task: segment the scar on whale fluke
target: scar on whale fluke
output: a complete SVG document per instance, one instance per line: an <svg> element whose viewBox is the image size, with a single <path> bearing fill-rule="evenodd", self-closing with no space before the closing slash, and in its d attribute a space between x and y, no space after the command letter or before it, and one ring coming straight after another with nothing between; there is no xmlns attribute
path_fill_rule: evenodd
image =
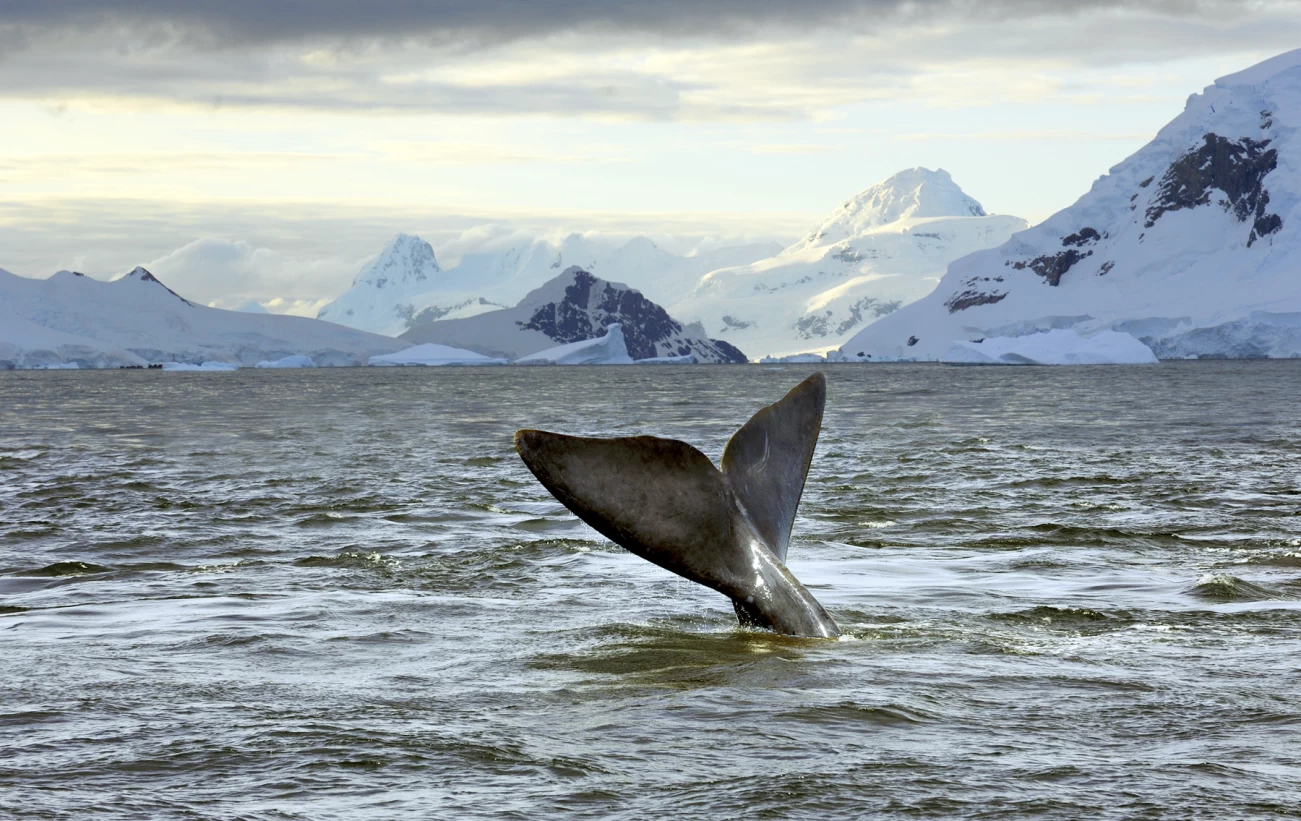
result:
<svg viewBox="0 0 1301 821"><path fill-rule="evenodd" d="M840 634L834 621L784 564L794 519L821 426L826 394L825 376L816 372L777 402L760 410L729 439L719 470L697 449L681 441L648 436L592 439L524 428L515 434L515 447L532 474L563 504L600 533L640 557L730 597L742 625L762 627L793 636L833 638Z"/></svg>

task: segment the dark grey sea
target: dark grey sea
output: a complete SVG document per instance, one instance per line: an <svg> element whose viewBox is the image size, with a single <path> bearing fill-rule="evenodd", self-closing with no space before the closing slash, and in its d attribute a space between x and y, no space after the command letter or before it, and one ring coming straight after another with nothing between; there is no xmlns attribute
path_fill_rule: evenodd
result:
<svg viewBox="0 0 1301 821"><path fill-rule="evenodd" d="M811 372L807 366L382 369L168 373L132 371L0 373L0 817L20 819L765 818L1181 819L1297 817L1301 804L1301 362L1193 362L1129 368L960 368L940 366L828 366L829 409L795 530L790 565L845 630L842 641L797 640L738 628L729 601L622 551L576 520L535 482L511 449L516 427L599 435L646 433L685 439L716 459L732 430Z"/></svg>

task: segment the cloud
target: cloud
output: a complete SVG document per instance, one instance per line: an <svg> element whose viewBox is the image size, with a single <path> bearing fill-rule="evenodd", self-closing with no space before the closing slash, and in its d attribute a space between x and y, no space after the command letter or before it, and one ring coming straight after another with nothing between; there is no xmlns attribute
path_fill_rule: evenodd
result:
<svg viewBox="0 0 1301 821"><path fill-rule="evenodd" d="M743 147L745 150L751 153L763 155L802 154L815 154L838 153L849 150L847 146L818 144L763 144Z"/></svg>
<svg viewBox="0 0 1301 821"><path fill-rule="evenodd" d="M233 307L250 300L273 302L280 312L320 301L320 292L324 283L341 283L356 270L355 262L333 258L306 259L289 257L265 247L256 247L242 240L205 237L189 243L144 265L174 290L195 301Z"/></svg>
<svg viewBox="0 0 1301 821"><path fill-rule="evenodd" d="M840 31L870 31L895 25L980 19L998 22L1052 17L1072 19L1100 11L1129 10L1134 4L1125 0L979 0L826 0L813 4L798 0L461 0L418 2L411 0L315 0L306 6L299 0L87 0L9 0L0 7L0 27L19 32L110 30L146 45L169 41L216 48L273 42L327 40L353 43L370 39L442 42L468 38L477 43L543 37L560 32L591 31L702 37L780 29L802 31L830 26ZM1238 0L1159 0L1142 4L1149 12L1174 18L1214 19L1292 5L1286 2L1242 2Z"/></svg>
<svg viewBox="0 0 1301 821"><path fill-rule="evenodd" d="M526 163L533 164L598 164L627 162L627 158L611 153L608 149L574 146L585 150L574 152L557 152L528 147L486 143L438 141L428 142L400 141L379 141L371 146L387 160L404 164L464 166L469 165L492 165Z"/></svg>
<svg viewBox="0 0 1301 821"><path fill-rule="evenodd" d="M1091 92L1055 75L1064 68L1096 78L1108 70L1121 85L1136 66L1226 55L1256 55L1290 48L1301 38L1301 3L1269 0L1129 3L1107 0L1064 3L1045 0L830 0L814 4L784 0L447 0L443 2L316 0L306 14L300 0L195 0L10 0L0 5L0 97L38 99L51 106L163 102L212 108L302 108L345 113L376 112L491 116L548 115L667 121L825 120L832 111L875 101L927 100L946 107L1055 94L1082 98Z"/></svg>

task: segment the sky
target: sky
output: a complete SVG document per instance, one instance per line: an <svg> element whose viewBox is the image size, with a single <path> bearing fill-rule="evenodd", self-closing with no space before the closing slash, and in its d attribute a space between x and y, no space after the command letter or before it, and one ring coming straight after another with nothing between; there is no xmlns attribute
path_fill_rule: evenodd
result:
<svg viewBox="0 0 1301 821"><path fill-rule="evenodd" d="M480 236L581 233L652 236L678 252L757 240L793 241L852 194L907 167L943 168L989 211L1039 221L1069 204L1182 110L1187 97L1224 75L1301 44L1301 2L1195 0L1139 3L1036 0L723 0L314 0L0 0L0 269L41 278L65 267L107 278L143 264L191 300L229 307L256 298L277 311L314 315L398 231L424 236L447 263Z"/></svg>

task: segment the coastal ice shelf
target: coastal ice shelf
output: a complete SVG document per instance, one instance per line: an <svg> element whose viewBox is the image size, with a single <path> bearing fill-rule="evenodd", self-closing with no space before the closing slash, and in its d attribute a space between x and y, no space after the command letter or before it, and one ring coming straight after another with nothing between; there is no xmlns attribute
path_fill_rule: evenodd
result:
<svg viewBox="0 0 1301 821"><path fill-rule="evenodd" d="M943 362L965 364L994 365L1097 365L1114 364L1135 365L1158 364L1159 360L1148 347L1129 334L1112 331L1104 331L1087 337L1066 328L1014 337L997 337L976 341L952 342L941 358Z"/></svg>

